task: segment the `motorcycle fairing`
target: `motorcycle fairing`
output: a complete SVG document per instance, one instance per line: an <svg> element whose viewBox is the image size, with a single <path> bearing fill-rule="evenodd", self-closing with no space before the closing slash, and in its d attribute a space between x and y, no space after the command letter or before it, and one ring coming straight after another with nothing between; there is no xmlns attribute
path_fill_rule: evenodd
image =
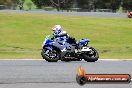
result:
<svg viewBox="0 0 132 88"><path fill-rule="evenodd" d="M79 41L79 43L80 45L84 45L88 43L90 41L87 39L83 39Z"/></svg>

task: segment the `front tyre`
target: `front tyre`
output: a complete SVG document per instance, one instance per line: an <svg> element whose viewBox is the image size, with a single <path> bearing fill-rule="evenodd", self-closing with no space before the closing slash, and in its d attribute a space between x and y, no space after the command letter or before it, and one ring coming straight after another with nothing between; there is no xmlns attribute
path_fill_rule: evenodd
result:
<svg viewBox="0 0 132 88"><path fill-rule="evenodd" d="M51 50L53 51L46 49L42 49L41 56L42 54L43 59L44 59L49 62L57 62L59 59L59 53L55 50Z"/></svg>
<svg viewBox="0 0 132 88"><path fill-rule="evenodd" d="M132 15L128 15L128 18L132 18Z"/></svg>
<svg viewBox="0 0 132 88"><path fill-rule="evenodd" d="M83 57L85 61L90 62L94 62L98 60L99 56L98 52L92 47L88 48L91 49L91 50L83 54Z"/></svg>

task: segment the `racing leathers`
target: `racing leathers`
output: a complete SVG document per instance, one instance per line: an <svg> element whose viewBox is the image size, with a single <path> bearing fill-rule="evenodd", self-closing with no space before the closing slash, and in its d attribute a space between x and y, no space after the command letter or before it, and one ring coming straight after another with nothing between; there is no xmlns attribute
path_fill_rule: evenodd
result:
<svg viewBox="0 0 132 88"><path fill-rule="evenodd" d="M53 32L53 38L55 41L59 41L59 44L60 42L63 46L67 40L69 36L65 30L64 32L61 28L60 30L57 30Z"/></svg>

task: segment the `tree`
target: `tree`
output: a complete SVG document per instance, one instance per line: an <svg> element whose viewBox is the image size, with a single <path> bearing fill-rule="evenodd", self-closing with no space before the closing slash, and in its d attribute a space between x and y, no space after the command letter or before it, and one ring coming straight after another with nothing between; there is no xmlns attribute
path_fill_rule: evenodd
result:
<svg viewBox="0 0 132 88"><path fill-rule="evenodd" d="M0 0L0 5L5 5L6 1L5 3L5 0Z"/></svg>
<svg viewBox="0 0 132 88"><path fill-rule="evenodd" d="M71 6L74 4L72 3L76 0L32 0L34 4L36 4L37 7L40 8L43 6L51 6L56 8L58 12L59 11L62 9L70 10L68 9L72 7Z"/></svg>
<svg viewBox="0 0 132 88"><path fill-rule="evenodd" d="M125 10L132 10L132 0L122 0L123 5L122 3L122 5Z"/></svg>
<svg viewBox="0 0 132 88"><path fill-rule="evenodd" d="M77 7L77 8L81 8L85 10L86 11L92 11L90 10L96 11L96 9L110 9L114 12L118 9L119 9L120 6L124 7L122 8L128 10L128 9L132 9L132 0L32 0L38 8L41 8L43 6L51 6L56 8L58 12L59 11L64 9L69 10L74 4L75 2Z"/></svg>
<svg viewBox="0 0 132 88"><path fill-rule="evenodd" d="M68 12L71 7L72 7L73 3L75 0L51 0L49 1L53 4L51 5L57 9L57 11L60 11L60 9L63 9L61 10L66 9Z"/></svg>
<svg viewBox="0 0 132 88"><path fill-rule="evenodd" d="M29 9L30 11L33 4L30 2L26 3L26 4Z"/></svg>
<svg viewBox="0 0 132 88"><path fill-rule="evenodd" d="M23 10L23 7L25 0L16 0L17 2L17 4L20 10Z"/></svg>
<svg viewBox="0 0 132 88"><path fill-rule="evenodd" d="M110 7L112 10L112 12L116 12L117 9L119 9L121 2L120 4L120 0L112 0L110 1L111 5L110 3L111 6Z"/></svg>
<svg viewBox="0 0 132 88"><path fill-rule="evenodd" d="M97 5L98 3L96 2L100 0L77 0L77 4L79 8L82 8L82 10L87 11L91 11L92 9L94 12L97 7Z"/></svg>
<svg viewBox="0 0 132 88"><path fill-rule="evenodd" d="M84 9L88 9L89 11L90 7L90 2L89 1L91 0L77 0L77 3L78 7Z"/></svg>
<svg viewBox="0 0 132 88"><path fill-rule="evenodd" d="M0 5L4 5L8 8L9 8L13 7L13 9L16 4L17 6L17 0L0 0Z"/></svg>
<svg viewBox="0 0 132 88"><path fill-rule="evenodd" d="M51 6L51 4L50 0L32 0L32 1L40 10L42 7L43 6Z"/></svg>

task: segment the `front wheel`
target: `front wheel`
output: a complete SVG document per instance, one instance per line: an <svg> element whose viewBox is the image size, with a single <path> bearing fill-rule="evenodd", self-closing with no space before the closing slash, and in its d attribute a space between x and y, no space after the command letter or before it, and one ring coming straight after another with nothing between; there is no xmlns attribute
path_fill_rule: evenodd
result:
<svg viewBox="0 0 132 88"><path fill-rule="evenodd" d="M46 49L42 49L41 56L42 54L43 59L44 59L49 62L57 62L59 59L59 53L55 50L51 50L53 51Z"/></svg>
<svg viewBox="0 0 132 88"><path fill-rule="evenodd" d="M132 15L128 15L128 18L132 18Z"/></svg>
<svg viewBox="0 0 132 88"><path fill-rule="evenodd" d="M88 62L94 62L98 60L99 56L98 52L92 47L88 48L92 50L89 51L84 53L83 56L84 60Z"/></svg>

